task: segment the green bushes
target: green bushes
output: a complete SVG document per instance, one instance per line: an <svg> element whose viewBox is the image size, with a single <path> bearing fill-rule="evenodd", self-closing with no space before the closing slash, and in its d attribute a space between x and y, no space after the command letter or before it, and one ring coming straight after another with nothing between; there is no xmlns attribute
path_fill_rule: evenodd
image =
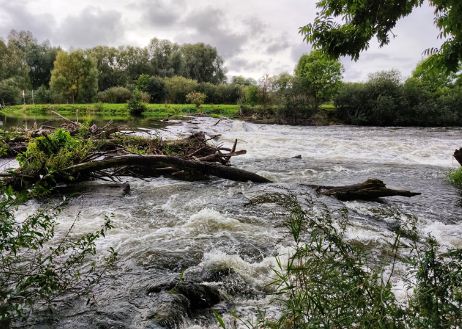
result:
<svg viewBox="0 0 462 329"><path fill-rule="evenodd" d="M460 168L454 170L449 173L449 181L454 185L458 187L462 188L462 167L458 167Z"/></svg>
<svg viewBox="0 0 462 329"><path fill-rule="evenodd" d="M17 104L21 99L21 93L20 89L15 82L11 79L7 80L0 81L0 105L4 106L6 105Z"/></svg>
<svg viewBox="0 0 462 329"><path fill-rule="evenodd" d="M57 217L59 213L58 208L51 211L40 210L21 221L17 221L14 216L19 199L7 193L0 198L0 328L9 328L12 322L26 316L33 308L45 305L51 306L52 301L57 297L66 294L82 295L89 292L92 287L98 282L104 273L114 262L116 258L116 254L112 248L104 261L97 264L90 259L96 254L96 241L100 238L104 237L107 231L113 227L108 217L102 227L95 232L83 234L77 237L71 238L72 225L70 230L63 236L59 238L55 236L55 229L58 224Z"/></svg>
<svg viewBox="0 0 462 329"><path fill-rule="evenodd" d="M393 242L386 244L384 253L378 259L376 253L368 252L357 243L347 241L345 234L348 224L348 211L344 208L331 213L326 206L315 205L307 200L309 208L305 210L300 205L295 196L275 193L264 195L253 200L252 204L265 203L276 203L291 211L286 226L294 241L294 246L287 260L278 259L273 286L276 290L274 302L280 307L276 315L268 316L263 312L258 313L256 323L244 323L248 328L297 329L332 328L442 328L459 328L462 324L462 249L456 249L442 252L433 238L420 239L416 231L416 219L412 216L406 219L402 219ZM409 269L408 274L403 278L413 292L407 303L398 302L392 290L391 278L398 260ZM217 315L220 327L227 328L224 319Z"/></svg>
<svg viewBox="0 0 462 329"><path fill-rule="evenodd" d="M367 83L345 83L335 98L336 111L335 116L346 124L389 126L429 126L462 125L462 89L456 85L445 89L445 93L437 92L428 89L427 85L414 78L408 79L404 84L399 81L399 74L395 71L381 72L371 76Z"/></svg>
<svg viewBox="0 0 462 329"><path fill-rule="evenodd" d="M45 176L61 170L83 160L91 150L93 146L92 142L88 142L72 137L68 131L62 129L58 129L47 136L37 137L29 143L25 152L18 155L17 159L21 167L24 174L34 176L40 175Z"/></svg>
<svg viewBox="0 0 462 329"><path fill-rule="evenodd" d="M141 116L146 109L146 106L143 102L141 91L135 90L131 98L128 103L128 108L130 115L135 116Z"/></svg>
<svg viewBox="0 0 462 329"><path fill-rule="evenodd" d="M150 76L145 74L141 74L136 83L137 89L150 95L150 102L157 103L161 103L165 102L167 94L166 84L162 78L155 76Z"/></svg>
<svg viewBox="0 0 462 329"><path fill-rule="evenodd" d="M186 100L190 103L195 105L197 110L198 109L199 109L202 104L204 104L206 97L206 95L202 93L198 92L191 92L186 95Z"/></svg>
<svg viewBox="0 0 462 329"><path fill-rule="evenodd" d="M167 99L169 103L178 104L182 104L186 103L186 95L191 92L195 91L198 86L197 81L189 79L179 76L171 77L164 79L167 91Z"/></svg>
<svg viewBox="0 0 462 329"><path fill-rule="evenodd" d="M131 98L132 94L130 90L124 87L112 87L104 91L97 94L97 99L99 102L110 103L127 103L130 98Z"/></svg>

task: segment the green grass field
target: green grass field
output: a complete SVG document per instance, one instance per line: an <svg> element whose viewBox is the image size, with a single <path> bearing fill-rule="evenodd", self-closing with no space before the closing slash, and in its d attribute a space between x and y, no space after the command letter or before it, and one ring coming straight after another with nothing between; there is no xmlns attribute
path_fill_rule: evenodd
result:
<svg viewBox="0 0 462 329"><path fill-rule="evenodd" d="M118 104L96 103L94 104L51 104L19 105L6 107L0 111L4 116L8 117L26 119L30 118L47 120L55 112L69 119L81 118L82 119L95 117L102 120L115 120L119 121L131 119L127 108L127 104ZM207 104L202 105L200 109L196 109L195 105L187 104L147 104L147 110L143 113L143 117L151 119L155 119L180 118L185 116L201 114L213 117L226 117L233 118L239 116L239 105Z"/></svg>

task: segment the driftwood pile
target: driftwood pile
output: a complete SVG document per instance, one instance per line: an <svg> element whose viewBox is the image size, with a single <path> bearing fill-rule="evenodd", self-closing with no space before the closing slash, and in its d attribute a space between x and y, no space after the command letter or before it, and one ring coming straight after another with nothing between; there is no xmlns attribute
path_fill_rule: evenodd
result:
<svg viewBox="0 0 462 329"><path fill-rule="evenodd" d="M1 185L9 185L17 190L28 189L38 184L50 188L64 184L76 183L96 179L117 181L124 176L129 176L142 178L163 176L183 180L201 180L213 176L238 181L249 181L261 183L270 181L254 173L231 167L230 158L245 154L246 150L237 150L237 139L231 148L211 144L210 140L217 136L208 138L204 132L195 133L183 139L168 141L156 136L140 136L130 132L122 132L117 127L107 126L100 128L94 125L90 127L84 127L76 123L66 123L66 130L84 140L91 141L92 149L85 158L69 166L53 172L42 170L31 173L21 168L1 174ZM13 156L25 151L29 142L39 136L49 139L55 128L49 127L41 127L32 131L24 131L18 134L10 134L10 138L3 138L3 143L9 147L9 151L3 156Z"/></svg>

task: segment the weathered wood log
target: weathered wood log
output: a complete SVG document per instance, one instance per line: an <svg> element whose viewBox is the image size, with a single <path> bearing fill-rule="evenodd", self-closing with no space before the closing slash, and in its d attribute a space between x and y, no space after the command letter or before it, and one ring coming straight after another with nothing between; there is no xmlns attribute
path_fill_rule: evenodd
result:
<svg viewBox="0 0 462 329"><path fill-rule="evenodd" d="M100 160L91 161L75 165L68 168L64 171L78 180L92 173L92 172L123 167L133 167L140 168L144 167L148 168L152 167L159 168L160 166L167 167L174 167L177 171L186 170L191 170L204 175L209 175L236 181L250 181L258 183L266 183L271 182L269 179L248 171L215 163L187 160L172 156L154 155L147 156L127 155Z"/></svg>
<svg viewBox="0 0 462 329"><path fill-rule="evenodd" d="M462 167L462 148L455 150L454 154L453 155L454 157L458 162Z"/></svg>
<svg viewBox="0 0 462 329"><path fill-rule="evenodd" d="M382 197L397 196L412 197L422 194L409 191L391 189L387 188L383 181L376 179L369 179L363 183L344 186L329 186L309 185L314 188L315 188L316 192L323 195L331 196L343 201L360 200L374 200Z"/></svg>

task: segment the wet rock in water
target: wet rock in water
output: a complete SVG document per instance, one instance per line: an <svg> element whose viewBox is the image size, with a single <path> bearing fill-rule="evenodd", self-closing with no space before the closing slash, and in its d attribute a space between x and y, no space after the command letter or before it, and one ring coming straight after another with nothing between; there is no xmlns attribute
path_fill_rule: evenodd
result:
<svg viewBox="0 0 462 329"><path fill-rule="evenodd" d="M156 285L148 288L148 295L159 293L163 296L165 291L167 294L181 298L182 301L187 300L185 305L188 314L189 312L209 308L221 301L221 297L217 288L202 284L191 282L185 282L174 280L173 281Z"/></svg>
<svg viewBox="0 0 462 329"><path fill-rule="evenodd" d="M189 301L189 307L191 311L198 310L208 308L220 302L220 294L217 288L206 285L193 283L189 282L181 282L175 286L175 287L172 291L180 294L186 297Z"/></svg>
<svg viewBox="0 0 462 329"><path fill-rule="evenodd" d="M189 302L186 297L182 295L172 294L164 292L157 296L157 302L155 307L148 316L148 319L153 320L155 323L167 328L175 328L181 323L188 313Z"/></svg>

